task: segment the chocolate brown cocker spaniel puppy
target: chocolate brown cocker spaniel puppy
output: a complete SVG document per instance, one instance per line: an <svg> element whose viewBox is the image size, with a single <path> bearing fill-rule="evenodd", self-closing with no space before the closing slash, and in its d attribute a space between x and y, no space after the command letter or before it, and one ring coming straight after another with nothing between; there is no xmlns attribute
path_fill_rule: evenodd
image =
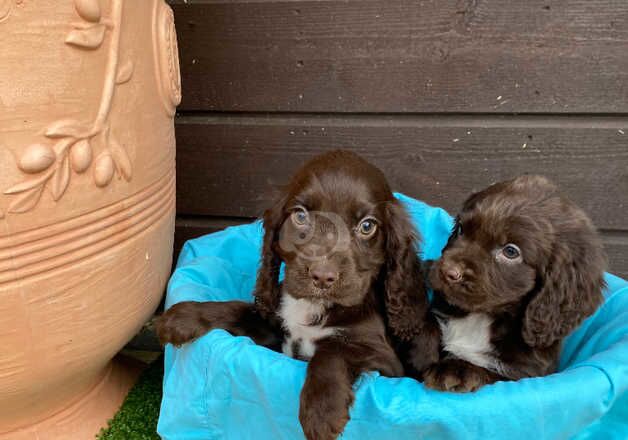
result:
<svg viewBox="0 0 628 440"><path fill-rule="evenodd" d="M513 380L550 374L556 370L562 340L599 306L603 298L605 258L600 240L592 223L585 213L560 193L555 185L542 176L523 176L516 179L495 184L468 198L456 220L454 228L440 259L430 266L429 281L434 291L431 321L433 327L440 330L440 360L425 370L422 375L427 387L451 391L473 391L484 385L500 380Z"/></svg>
<svg viewBox="0 0 628 440"><path fill-rule="evenodd" d="M256 284L254 304L237 301L175 304L157 322L158 335L163 343L184 344L215 328L223 328L235 335L248 335L260 344L281 350L287 355L309 361L305 383L301 393L299 417L306 437L313 440L334 439L342 432L349 418L349 409L354 399L352 385L360 373L375 369L388 376L403 375L402 365L388 341L383 313L385 297L391 299L391 313L408 308L415 321L427 314L428 305L424 295L410 301L399 292L424 290L416 255L414 230L404 209L394 197L382 172L355 154L337 151L315 157L298 171L281 197L264 215L264 234L261 263ZM285 262L285 279L279 283L280 264Z"/></svg>

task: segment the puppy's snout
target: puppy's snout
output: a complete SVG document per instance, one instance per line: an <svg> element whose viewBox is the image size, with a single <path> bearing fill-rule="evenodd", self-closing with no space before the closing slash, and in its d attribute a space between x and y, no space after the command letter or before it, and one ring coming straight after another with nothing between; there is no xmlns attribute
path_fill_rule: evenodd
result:
<svg viewBox="0 0 628 440"><path fill-rule="evenodd" d="M459 283L462 279L462 272L461 268L455 265L449 265L442 268L442 274L444 279L450 283Z"/></svg>
<svg viewBox="0 0 628 440"><path fill-rule="evenodd" d="M313 265L309 268L309 273L315 286L322 289L328 289L335 283L338 278L338 273L331 265L322 263Z"/></svg>

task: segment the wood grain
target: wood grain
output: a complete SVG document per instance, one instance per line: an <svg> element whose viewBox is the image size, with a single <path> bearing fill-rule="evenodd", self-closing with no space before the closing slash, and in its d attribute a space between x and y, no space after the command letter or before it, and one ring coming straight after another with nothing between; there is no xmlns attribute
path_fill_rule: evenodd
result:
<svg viewBox="0 0 628 440"><path fill-rule="evenodd" d="M255 219L237 218L195 218L191 220L187 219L177 219L175 238L175 262L184 241L221 230L228 226L247 223ZM617 275L628 279L628 234L624 231L620 232L608 231L601 231L604 245L609 258L610 266L609 271Z"/></svg>
<svg viewBox="0 0 628 440"><path fill-rule="evenodd" d="M338 147L356 151L383 168L396 190L454 212L469 192L522 173L542 173L555 180L601 227L614 272L628 277L628 56L628 2L616 0L431 0L172 0L178 30L184 98L177 124L178 213L177 246L186 239L259 216L303 160Z"/></svg>
<svg viewBox="0 0 628 440"><path fill-rule="evenodd" d="M180 51L184 98L181 110L297 112L460 112L483 113L628 113L628 2L619 0L481 0L451 0L249 1L187 1L171 1L175 13Z"/></svg>
<svg viewBox="0 0 628 440"><path fill-rule="evenodd" d="M172 264L176 264L176 260L182 248L186 241L197 237L222 230L230 226L234 226L250 222L254 220L250 218L236 218L214 217L201 217L177 216L175 226L174 251L175 257Z"/></svg>
<svg viewBox="0 0 628 440"><path fill-rule="evenodd" d="M247 217L259 216L275 196L278 188L287 182L292 172L307 159L320 152L341 148L356 151L383 169L394 189L454 212L472 191L479 190L491 183L525 173L544 174L559 184L566 193L589 213L598 227L611 230L628 230L628 131L628 118L548 117L359 117L233 116L188 117L178 118L176 126L178 145L177 160L178 214Z"/></svg>

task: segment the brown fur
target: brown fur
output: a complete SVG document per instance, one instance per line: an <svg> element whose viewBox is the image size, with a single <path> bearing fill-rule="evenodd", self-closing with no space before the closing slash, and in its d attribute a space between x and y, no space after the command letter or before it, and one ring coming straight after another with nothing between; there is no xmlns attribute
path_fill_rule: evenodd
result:
<svg viewBox="0 0 628 440"><path fill-rule="evenodd" d="M222 303L179 303L168 310L156 325L161 342L179 344L187 342L216 327L225 328L234 334L251 336L258 343L277 348L285 336L278 310L283 295L323 301L327 306L323 316L317 319L327 327L339 328L340 332L316 341L316 350L308 365L307 376L301 395L299 417L307 439L324 440L336 438L343 430L349 418L349 408L353 401L352 384L362 371L379 370L383 375L400 376L403 372L402 366L389 343L381 310L384 302L388 304L389 318L398 319L396 336L407 340L428 310L416 253L413 228L403 208L393 196L382 172L353 153L338 151L319 156L304 165L295 175L281 197L264 215L264 234L261 262L256 284L254 305L233 301ZM372 218L377 227L370 237L358 234L359 224L367 217ZM331 282L312 278L316 270L330 275ZM283 286L277 281L281 262L286 264ZM303 209L309 220L303 226L295 217ZM405 293L410 290L416 294L412 297Z"/></svg>
<svg viewBox="0 0 628 440"><path fill-rule="evenodd" d="M441 259L432 265L428 279L436 292L432 310L443 319L475 312L487 313L493 320L490 330L494 357L500 361L500 371L489 371L456 358L450 353L442 352L442 360L426 370L423 375L428 386L444 390L470 391L497 380L516 380L521 378L546 375L555 372L562 340L601 304L605 261L601 243L594 227L585 213L560 193L552 183L540 176L523 176L516 179L499 183L471 196L465 203ZM514 243L520 250L520 257L513 259L506 258L504 245Z"/></svg>

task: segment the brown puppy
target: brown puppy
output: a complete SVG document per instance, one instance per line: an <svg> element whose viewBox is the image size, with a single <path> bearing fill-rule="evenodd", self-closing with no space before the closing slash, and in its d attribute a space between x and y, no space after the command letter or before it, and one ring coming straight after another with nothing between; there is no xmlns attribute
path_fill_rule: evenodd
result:
<svg viewBox="0 0 628 440"><path fill-rule="evenodd" d="M343 430L349 418L349 408L353 401L352 384L361 372L375 369L388 376L401 376L403 369L388 340L382 312L384 300L388 300L390 316L403 311L404 316L410 314L414 326L428 311L425 295L409 298L404 291L425 292L415 248L414 230L404 209L394 197L382 172L353 153L338 151L316 157L299 170L282 196L264 215L264 235L261 264L256 284L254 305L238 301L197 303L187 302L176 304L163 315L157 324L158 335L163 343L183 344L215 328L225 328L233 334L251 336L257 343L274 348L281 347L284 354L309 361L306 379L302 392L299 417L306 437L313 440L335 439ZM279 284L279 268L285 262L285 280Z"/></svg>
<svg viewBox="0 0 628 440"><path fill-rule="evenodd" d="M596 230L587 215L560 193L555 185L541 176L523 176L512 180L498 183L470 197L464 204L453 231L440 259L432 265L429 278L435 294L431 309L441 330L441 360L423 373L426 386L442 390L471 391L494 381L547 375L555 371L562 340L599 306L603 298L605 258Z"/></svg>

